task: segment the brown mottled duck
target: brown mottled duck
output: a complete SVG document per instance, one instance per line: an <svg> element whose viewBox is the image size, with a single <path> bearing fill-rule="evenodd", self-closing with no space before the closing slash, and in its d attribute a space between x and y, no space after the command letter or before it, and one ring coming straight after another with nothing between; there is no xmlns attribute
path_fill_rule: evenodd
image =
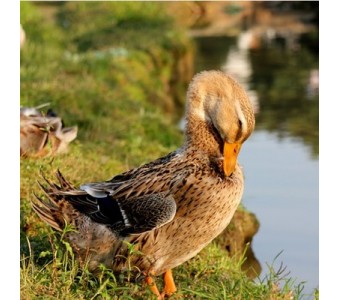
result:
<svg viewBox="0 0 340 300"><path fill-rule="evenodd" d="M243 88L233 79L221 71L204 71L195 76L189 86L187 93L185 139L183 146L170 154L151 162L118 175L107 181L84 184L77 188L70 184L58 170L57 175L59 185L47 181L47 186L42 186L49 200L38 198L33 202L33 207L40 217L56 230L63 230L65 223L74 225L76 231L67 233L67 238L81 262L87 260L90 271L94 271L102 264L116 272L122 272L130 266L136 266L146 277L146 281L159 299L174 293L176 289L171 270L193 257L226 228L239 204L243 193L244 183L242 170L237 161L241 146L253 131L255 123L253 108ZM151 278L164 273L164 289L161 294ZM127 262L128 244L133 244L143 255L132 255Z"/></svg>
<svg viewBox="0 0 340 300"><path fill-rule="evenodd" d="M20 156L25 157L36 157L52 156L61 153L67 152L68 148L68 144L76 138L78 129L77 126L63 128L63 122L61 118L57 116L53 110L49 109L45 115L39 109L49 104L44 104L37 107L20 107Z"/></svg>

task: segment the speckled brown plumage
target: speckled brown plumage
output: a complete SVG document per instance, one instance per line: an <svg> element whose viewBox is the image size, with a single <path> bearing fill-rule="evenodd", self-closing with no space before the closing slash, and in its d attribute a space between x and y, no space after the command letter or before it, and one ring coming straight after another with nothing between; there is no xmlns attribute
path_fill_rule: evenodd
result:
<svg viewBox="0 0 340 300"><path fill-rule="evenodd" d="M194 256L227 227L241 199L244 185L242 171L236 160L242 143L248 138L254 128L255 122L253 110L245 92L232 78L219 71L210 71L197 74L189 87L187 96L185 141L182 147L164 157L116 176L109 181L84 184L79 189L72 186L58 173L59 185L50 182L43 188L50 201L39 200L32 205L42 219L59 231L63 228L65 219L79 230L68 234L69 241L82 261L89 260L89 269L94 270L102 263L116 271L124 271L127 267L127 246L124 240L133 244L144 255L135 255L129 258L129 263L145 273L161 274L181 264Z"/></svg>

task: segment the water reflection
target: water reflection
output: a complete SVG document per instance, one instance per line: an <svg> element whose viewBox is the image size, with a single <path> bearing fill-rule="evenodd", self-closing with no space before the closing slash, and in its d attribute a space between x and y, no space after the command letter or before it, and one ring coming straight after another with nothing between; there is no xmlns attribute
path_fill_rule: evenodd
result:
<svg viewBox="0 0 340 300"><path fill-rule="evenodd" d="M257 48L249 47L250 36L248 32L244 32L238 37L200 37L195 39L197 46L196 71L211 69L221 69L231 74L240 81L252 98L258 112L256 130L247 142L240 155L240 161L245 171L246 187L243 199L246 208L255 213L260 222L260 229L253 239L253 249L264 270L266 262L270 264L278 253L283 252L278 261L286 265L293 278L297 278L297 283L306 280L304 293L311 293L318 285L318 171L319 105L318 50L315 46L315 38L305 34L295 38L293 48L291 42L282 42L282 37L272 34L270 39Z"/></svg>
<svg viewBox="0 0 340 300"><path fill-rule="evenodd" d="M301 36L299 40L300 46L293 48L282 46L282 42L275 40L261 48L246 50L244 44L250 32L244 32L238 38L222 37L204 37L196 38L197 50L196 65L197 71L208 69L221 69L231 73L245 86L257 110L261 109L261 113L257 114L257 122L256 129L264 129L277 134L279 138L290 136L301 140L310 147L311 156L318 158L319 146L318 140L319 122L318 73L318 51L313 51L301 42L309 39L307 34Z"/></svg>
<svg viewBox="0 0 340 300"><path fill-rule="evenodd" d="M254 108L255 114L259 112L259 107L258 96L256 91L250 87L250 83L252 74L252 68L250 59L249 55L249 51L252 47L254 38L252 30L247 30L239 34L236 45L232 45L228 52L227 57L225 63L221 66L222 70L229 74L237 80L245 89Z"/></svg>
<svg viewBox="0 0 340 300"><path fill-rule="evenodd" d="M260 227L252 242L252 246L256 256L259 260L265 273L266 269L265 263L272 263L275 256L282 252L274 266L276 270L282 261L293 278L297 278L297 282L306 281L304 292L311 293L318 285L318 257L319 253L318 248L318 161L310 159L305 145L288 137L279 140L275 133L260 130L255 132L246 143L240 154L240 162L244 167L246 185L243 200L245 207L255 214L260 222Z"/></svg>
<svg viewBox="0 0 340 300"><path fill-rule="evenodd" d="M319 123L318 73L318 58L316 54L312 52L307 48L301 45L299 49L294 51L278 46L273 46L249 52L253 70L252 79L252 86L257 92L260 100L261 108L261 113L257 118L257 129L261 128L276 133L279 137L290 136L301 140L310 147L311 153L314 158L318 157L319 147L318 139Z"/></svg>

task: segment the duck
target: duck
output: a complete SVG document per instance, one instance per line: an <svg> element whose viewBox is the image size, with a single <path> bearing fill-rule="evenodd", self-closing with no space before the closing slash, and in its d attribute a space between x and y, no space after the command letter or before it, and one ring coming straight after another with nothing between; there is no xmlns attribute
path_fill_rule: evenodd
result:
<svg viewBox="0 0 340 300"><path fill-rule="evenodd" d="M43 114L40 109L50 104L48 103L33 107L20 107L20 156L25 158L28 157L38 158L42 157L51 156L67 152L69 143L73 141L77 136L78 128L77 126L68 127L64 127L63 120L58 116L56 112L51 109L48 109L46 114Z"/></svg>
<svg viewBox="0 0 340 300"><path fill-rule="evenodd" d="M234 214L241 200L244 188L244 177L242 169L237 160L241 147L255 129L255 119L254 110L244 89L229 75L219 70L210 70L197 73L190 82L186 96L184 141L181 147L166 155L153 161L114 176L109 180L82 184L77 188L66 179L58 169L56 173L56 180L52 182L44 176L45 181L39 183L43 193L32 200L33 208L40 218L56 230L62 231L67 223L76 229L64 235L79 261L86 261L90 272L96 272L102 264L116 273L126 272L131 267L141 273L151 291L160 299L170 296L178 291L171 270L195 256L226 228ZM163 275L164 285L162 292L156 286L154 277ZM131 255L131 244L134 250Z"/></svg>

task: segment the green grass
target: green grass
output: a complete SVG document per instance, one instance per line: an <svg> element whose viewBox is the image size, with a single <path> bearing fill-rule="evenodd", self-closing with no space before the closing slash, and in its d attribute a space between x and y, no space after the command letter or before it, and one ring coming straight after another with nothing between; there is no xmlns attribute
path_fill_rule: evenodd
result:
<svg viewBox="0 0 340 300"><path fill-rule="evenodd" d="M67 2L50 4L21 2L21 22L26 32L27 40L21 51L21 106L34 106L47 103L63 118L66 126L78 125L79 131L77 139L70 144L68 153L57 156L38 159L26 158L20 160L20 247L21 259L20 277L21 283L20 292L23 299L153 299L152 294L142 281L135 283L128 280L128 274L115 275L103 267L101 274L91 274L86 267L80 267L62 234L54 232L36 216L30 205L33 193L42 194L37 185L40 169L51 179L56 169L60 169L67 179L76 185L86 182L105 180L118 173L150 161L175 149L182 143L182 136L176 125L181 115L187 82L187 77L177 77L180 63L185 63L192 43L165 12L166 3L110 2ZM267 269L268 277L259 284L250 279L241 270L242 258L231 258L219 247L213 243L194 258L173 271L179 291L171 298L202 299L292 299L303 299L301 286L276 270ZM163 281L158 277L157 283L160 288ZM315 299L319 299L316 291Z"/></svg>
<svg viewBox="0 0 340 300"><path fill-rule="evenodd" d="M50 230L42 237L50 242L43 252L34 253L31 241L27 240L29 252L27 256L23 255L21 261L21 299L152 299L156 298L145 284L142 277L136 282L129 281L129 269L126 274L115 275L103 266L101 270L96 276L90 273L86 267L81 268L75 259L70 245L63 238L63 234L70 229L65 229L64 233L55 233ZM284 267L276 270L269 266L266 277L261 283L256 283L247 277L240 269L244 258L238 259L228 257L222 249L213 242L209 247L205 248L199 255L174 270L174 278L177 283L178 291L172 298L199 299L283 299L303 299L301 283L292 288L295 283L291 279L286 277ZM157 277L156 282L158 287L162 287L162 280ZM315 291L315 298L319 299Z"/></svg>

